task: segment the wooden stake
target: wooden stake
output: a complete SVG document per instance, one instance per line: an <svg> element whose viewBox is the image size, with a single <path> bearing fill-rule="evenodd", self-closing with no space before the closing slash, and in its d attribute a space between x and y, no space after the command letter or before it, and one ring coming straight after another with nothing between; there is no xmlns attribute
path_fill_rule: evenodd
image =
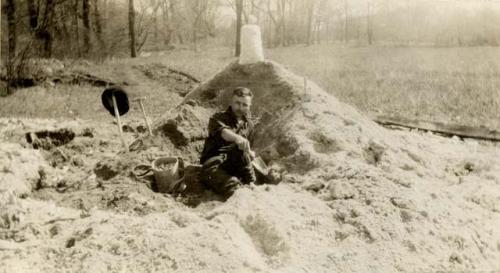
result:
<svg viewBox="0 0 500 273"><path fill-rule="evenodd" d="M120 117L116 100L116 99L113 93L112 98L112 99L114 111L118 126L120 138L124 147L126 152L130 151L129 150L123 135L121 121Z"/></svg>

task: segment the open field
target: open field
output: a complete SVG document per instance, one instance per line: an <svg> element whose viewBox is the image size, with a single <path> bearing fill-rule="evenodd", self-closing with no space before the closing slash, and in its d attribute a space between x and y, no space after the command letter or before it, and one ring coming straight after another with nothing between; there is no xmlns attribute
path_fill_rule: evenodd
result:
<svg viewBox="0 0 500 273"><path fill-rule="evenodd" d="M271 57L285 63L294 71L312 79L343 101L358 107L361 111L390 114L433 120L450 121L472 125L483 124L498 128L500 127L500 95L500 48L494 48L348 48L344 49L324 48L317 50L307 48L301 51L299 56L291 50L273 51ZM320 56L331 56L326 58Z"/></svg>
<svg viewBox="0 0 500 273"><path fill-rule="evenodd" d="M269 49L265 51L266 57L283 64L299 75L305 76L336 96L340 100L355 106L363 112L373 114L386 114L421 119L458 123L477 126L482 125L500 129L500 48L487 47L475 48L414 48L370 47L346 48L331 46L296 47ZM234 59L229 48L223 48L197 53L188 50L170 51L159 54L155 52L149 56L135 59L124 59L110 60L100 65L88 65L81 68L95 74L132 83L128 88L132 94L142 94L150 97L155 96L155 101L147 101L148 108L156 116L167 110L181 98L165 94L171 87L167 84L153 81L133 71L132 65L155 62L187 72L204 81ZM60 86L44 88L38 87L20 90L13 96L0 99L0 116L78 117L83 118L101 117L106 114L100 105L99 96L102 88L83 86Z"/></svg>

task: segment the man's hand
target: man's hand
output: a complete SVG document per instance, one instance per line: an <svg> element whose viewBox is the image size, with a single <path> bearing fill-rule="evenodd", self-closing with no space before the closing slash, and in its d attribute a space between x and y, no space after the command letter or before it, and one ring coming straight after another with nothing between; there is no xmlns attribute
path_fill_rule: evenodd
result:
<svg viewBox="0 0 500 273"><path fill-rule="evenodd" d="M251 152L250 145L249 141L245 138L241 136L237 135L239 136L235 139L235 144L237 145L239 149L245 152Z"/></svg>
<svg viewBox="0 0 500 273"><path fill-rule="evenodd" d="M221 133L222 138L227 141L235 143L239 149L246 153L250 153L251 152L250 143L246 138L242 136L235 133L229 129L223 129Z"/></svg>

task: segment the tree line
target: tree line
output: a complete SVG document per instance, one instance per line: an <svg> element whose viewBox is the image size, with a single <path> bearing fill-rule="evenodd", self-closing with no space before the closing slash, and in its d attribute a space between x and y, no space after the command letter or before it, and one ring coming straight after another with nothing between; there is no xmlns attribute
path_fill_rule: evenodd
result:
<svg viewBox="0 0 500 273"><path fill-rule="evenodd" d="M265 47L291 46L297 44L340 43L362 45L382 44L389 45L474 46L481 45L498 46L500 42L500 15L499 11L486 6L468 14L466 9L450 9L454 3L443 6L442 1L393 0L172 0L2 0L2 46L3 60L21 55L27 55L45 58L105 58L111 56L136 56L142 50L162 50L180 47L199 50L208 44L234 46L237 54L239 29L245 22L261 25Z"/></svg>

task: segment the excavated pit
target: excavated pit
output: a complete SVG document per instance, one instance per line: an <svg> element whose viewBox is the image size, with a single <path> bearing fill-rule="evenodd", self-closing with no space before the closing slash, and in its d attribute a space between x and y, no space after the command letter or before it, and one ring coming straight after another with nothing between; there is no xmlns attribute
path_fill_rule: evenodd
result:
<svg viewBox="0 0 500 273"><path fill-rule="evenodd" d="M33 146L34 149L42 149L49 150L54 147L61 146L66 144L75 138L75 133L71 130L64 128L58 130L50 131L46 130L31 132L26 133L26 141Z"/></svg>

